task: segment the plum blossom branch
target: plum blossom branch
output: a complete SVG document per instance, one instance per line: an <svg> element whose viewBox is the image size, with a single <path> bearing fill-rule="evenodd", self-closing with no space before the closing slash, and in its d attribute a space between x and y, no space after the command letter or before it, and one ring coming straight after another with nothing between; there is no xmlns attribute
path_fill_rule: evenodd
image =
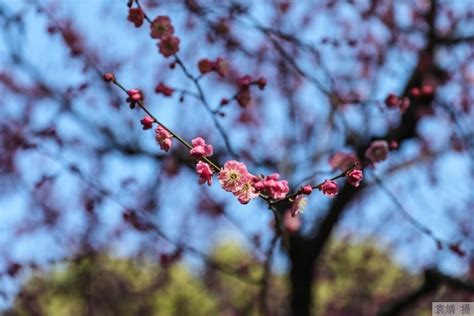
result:
<svg viewBox="0 0 474 316"><path fill-rule="evenodd" d="M354 170L356 167L360 165L360 163L356 162L349 167L345 170L339 174L330 179L320 183L316 185L311 186L312 189L316 189L320 190L326 181L333 181L343 177L346 177L350 171ZM272 205L278 204L284 201L295 198L298 195L302 193L302 190L299 190L281 199L277 200L271 202Z"/></svg>
<svg viewBox="0 0 474 316"><path fill-rule="evenodd" d="M198 92L198 98L204 106L206 110L211 116L213 123L223 139L226 147L229 152L234 158L238 159L239 157L231 145L229 137L224 128L218 120L216 114L212 109L199 82L200 76L196 76L192 75L183 62L177 54L179 43L179 39L171 35L174 30L170 22L168 17L162 17L162 22L157 24L158 33L157 37L161 39L160 47L160 51L166 58L172 55L175 59L175 62L182 70L186 77L192 81ZM138 0L129 1L129 7L131 7L135 1L137 5L137 9L130 9L130 12L136 12L134 10L138 10L142 15L129 17L130 21L134 22L136 27L140 27L144 19L149 23L152 28L154 27L154 22L147 15ZM155 38L153 29L151 36ZM161 46L162 42L166 45Z"/></svg>
<svg viewBox="0 0 474 316"><path fill-rule="evenodd" d="M174 57L176 62L181 68L185 74L194 84L197 89L199 98L207 111L211 114L211 117L215 126L221 135L224 141L226 147L230 154L237 159L239 158L238 154L234 151L230 142L229 137L223 127L218 120L216 116L216 112L212 110L206 98L203 90L199 82L199 77L195 77L189 72L181 59L175 53Z"/></svg>
<svg viewBox="0 0 474 316"><path fill-rule="evenodd" d="M259 285L260 281L251 277L243 275L236 269L224 263L219 262L211 258L200 250L193 247L182 242L175 241L162 231L162 229L149 219L149 214L146 212L140 212L140 217L137 212L132 210L121 201L118 195L105 188L99 183L88 178L76 165L65 163L58 157L42 149L42 154L57 162L66 170L74 174L86 185L112 201L116 204L123 210L124 217L136 230L150 231L150 230L177 248L185 250L201 258L212 268L242 281L243 282L253 285Z"/></svg>

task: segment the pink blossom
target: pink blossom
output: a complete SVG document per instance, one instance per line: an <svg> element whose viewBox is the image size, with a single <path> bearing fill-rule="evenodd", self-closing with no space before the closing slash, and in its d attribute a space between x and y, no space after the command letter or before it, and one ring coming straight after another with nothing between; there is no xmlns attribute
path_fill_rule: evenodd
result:
<svg viewBox="0 0 474 316"><path fill-rule="evenodd" d="M359 161L356 155L349 153L337 152L332 155L329 159L329 163L333 169L333 170L338 169L342 171L344 171L351 167L354 163L358 163Z"/></svg>
<svg viewBox="0 0 474 316"><path fill-rule="evenodd" d="M161 149L167 152L172 146L172 135L165 129L161 126L159 125L155 130L155 138Z"/></svg>
<svg viewBox="0 0 474 316"><path fill-rule="evenodd" d="M357 169L353 169L346 174L347 178L347 181L352 185L356 187L358 187L363 178L363 174L362 170Z"/></svg>
<svg viewBox="0 0 474 316"><path fill-rule="evenodd" d="M423 85L421 88L421 93L425 96L431 96L434 92L434 87L430 85Z"/></svg>
<svg viewBox="0 0 474 316"><path fill-rule="evenodd" d="M155 87L155 92L159 94L160 93L164 95L165 96L172 96L173 92L174 94L174 89L173 89L166 85L162 82L158 82L160 83Z"/></svg>
<svg viewBox="0 0 474 316"><path fill-rule="evenodd" d="M109 73L104 73L103 76L103 80L107 82L111 82L111 81L115 80L115 75L112 73L107 72Z"/></svg>
<svg viewBox="0 0 474 316"><path fill-rule="evenodd" d="M216 72L222 77L225 77L227 74L228 76L230 66L228 61L220 57L218 57L214 63L214 67Z"/></svg>
<svg viewBox="0 0 474 316"><path fill-rule="evenodd" d="M275 173L268 176L258 179L257 177L254 185L257 190L269 196L273 199L280 199L284 198L289 191L288 182L285 180L278 180L280 175Z"/></svg>
<svg viewBox="0 0 474 316"><path fill-rule="evenodd" d="M179 50L180 39L178 37L174 36L169 36L164 38L159 42L158 47L159 47L159 51L164 57L168 57L173 55L177 53Z"/></svg>
<svg viewBox="0 0 474 316"><path fill-rule="evenodd" d="M403 113L409 108L410 104L410 99L408 97L404 97L402 98L401 99L399 105L400 112Z"/></svg>
<svg viewBox="0 0 474 316"><path fill-rule="evenodd" d="M131 101L133 101L137 102L143 100L143 96L142 92L138 89L130 89L132 90L128 90L127 93L129 96Z"/></svg>
<svg viewBox="0 0 474 316"><path fill-rule="evenodd" d="M249 105L251 101L251 96L249 88L247 87L248 88L244 88L239 91L236 97L236 99L238 103L241 107L245 107Z"/></svg>
<svg viewBox="0 0 474 316"><path fill-rule="evenodd" d="M198 63L198 67L201 74L204 74L213 71L214 67L214 63L211 60L207 59L201 59Z"/></svg>
<svg viewBox="0 0 474 316"><path fill-rule="evenodd" d="M232 192L237 192L242 188L243 184L244 178L248 177L248 172L246 167L243 163L233 160L225 162L223 169L219 173L218 177L220 184L225 191Z"/></svg>
<svg viewBox="0 0 474 316"><path fill-rule="evenodd" d="M258 77L257 83L258 87L262 90L264 89L267 83L267 82L266 78L262 77L260 77L259 79Z"/></svg>
<svg viewBox="0 0 474 316"><path fill-rule="evenodd" d="M386 159L388 155L389 150L389 146L386 140L377 140L373 141L365 153L366 158L370 160L374 163L382 161Z"/></svg>
<svg viewBox="0 0 474 316"><path fill-rule="evenodd" d="M284 213L283 222L285 229L291 234L292 234L298 231L301 225L301 222L300 217L294 216L292 215L290 210L289 210Z"/></svg>
<svg viewBox="0 0 474 316"><path fill-rule="evenodd" d="M129 96L126 101L129 102L130 102L130 108L132 108L133 109L138 102L143 101L144 97L141 91L137 89L132 89L127 91L128 96Z"/></svg>
<svg viewBox="0 0 474 316"><path fill-rule="evenodd" d="M143 130L151 129L155 120L151 117L147 115L140 121L143 127Z"/></svg>
<svg viewBox="0 0 474 316"><path fill-rule="evenodd" d="M403 113L407 110L410 105L410 99L407 97L399 97L394 94L389 94L387 98L385 100L385 104L389 107L391 108L398 107L401 112L402 113ZM415 90L411 92L414 95L418 93L419 95L419 90Z"/></svg>
<svg viewBox="0 0 474 316"><path fill-rule="evenodd" d="M244 177L241 178L241 186L239 190L233 192L234 195L238 197L239 202L243 204L247 204L250 200L258 197L259 195L253 184L253 180L254 176L250 174L247 173Z"/></svg>
<svg viewBox="0 0 474 316"><path fill-rule="evenodd" d="M163 39L166 37L170 36L174 33L174 29L168 16L157 16L152 22L150 25L151 35L152 38L159 39Z"/></svg>
<svg viewBox="0 0 474 316"><path fill-rule="evenodd" d="M420 89L416 87L414 87L410 89L410 92L413 97L419 97L421 92L420 93Z"/></svg>
<svg viewBox="0 0 474 316"><path fill-rule="evenodd" d="M238 85L239 85L243 88L247 88L252 82L252 77L249 75L245 75L243 76L238 78L237 81Z"/></svg>
<svg viewBox="0 0 474 316"><path fill-rule="evenodd" d="M325 180L320 187L320 189L323 193L324 194L332 198L333 197L338 193L339 189L337 183L331 180Z"/></svg>
<svg viewBox="0 0 474 316"><path fill-rule="evenodd" d="M227 98L222 98L220 102L220 104L221 106L226 105L230 102Z"/></svg>
<svg viewBox="0 0 474 316"><path fill-rule="evenodd" d="M201 184L207 183L210 186L212 183L212 175L213 173L211 168L208 163L200 161L196 164L196 172L199 176L198 183Z"/></svg>
<svg viewBox="0 0 474 316"><path fill-rule="evenodd" d="M303 195L297 195L294 201L290 210L291 216L293 217L304 212L304 210L307 205L307 198Z"/></svg>
<svg viewBox="0 0 474 316"><path fill-rule="evenodd" d="M199 137L192 139L192 143L193 147L190 151L190 153L193 157L198 158L207 157L212 155L213 153L213 149L212 145L210 145L206 144L204 139L200 137Z"/></svg>
<svg viewBox="0 0 474 316"><path fill-rule="evenodd" d="M391 93L392 94L389 94L385 100L385 102L386 106L391 107L395 107L399 105L400 99L395 94Z"/></svg>
<svg viewBox="0 0 474 316"><path fill-rule="evenodd" d="M139 27L143 24L144 20L144 15L143 11L139 8L131 8L130 10L129 8L129 13L127 19L129 21L133 23L134 23L135 27Z"/></svg>

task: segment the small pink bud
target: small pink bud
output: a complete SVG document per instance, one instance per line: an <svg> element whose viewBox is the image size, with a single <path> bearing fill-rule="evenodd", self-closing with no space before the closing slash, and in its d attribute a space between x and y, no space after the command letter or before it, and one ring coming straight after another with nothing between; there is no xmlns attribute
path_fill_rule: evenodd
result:
<svg viewBox="0 0 474 316"><path fill-rule="evenodd" d="M398 97L394 94L392 93L390 94L389 94L385 100L385 104L389 107L393 107L398 106L398 105L400 101Z"/></svg>
<svg viewBox="0 0 474 316"><path fill-rule="evenodd" d="M395 140L391 140L393 141L390 141L389 145L389 149L391 150L395 150L398 149L399 145L397 141Z"/></svg>
<svg viewBox="0 0 474 316"><path fill-rule="evenodd" d="M143 126L143 130L151 129L153 125L154 121L155 122L153 118L149 116L146 116L140 121Z"/></svg>
<svg viewBox="0 0 474 316"><path fill-rule="evenodd" d="M227 98L222 98L220 102L220 104L221 106L226 105L230 102L229 101Z"/></svg>
<svg viewBox="0 0 474 316"><path fill-rule="evenodd" d="M311 194L313 189L311 185L306 185L301 188L301 193L305 195L309 195Z"/></svg>
<svg viewBox="0 0 474 316"><path fill-rule="evenodd" d="M264 77L260 77L257 81L257 84L262 91L265 87L267 83L267 81Z"/></svg>
<svg viewBox="0 0 474 316"><path fill-rule="evenodd" d="M115 80L115 75L112 73L104 73L103 76L103 80L107 82L111 82L111 81Z"/></svg>

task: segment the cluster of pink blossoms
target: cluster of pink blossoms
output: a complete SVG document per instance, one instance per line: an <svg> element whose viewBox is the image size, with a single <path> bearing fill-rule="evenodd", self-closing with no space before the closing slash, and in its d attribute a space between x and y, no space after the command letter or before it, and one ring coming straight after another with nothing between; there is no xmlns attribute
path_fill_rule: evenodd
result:
<svg viewBox="0 0 474 316"><path fill-rule="evenodd" d="M168 57L176 54L179 50L180 39L174 35L174 27L172 26L170 18L167 16L157 16L150 25L151 37L159 40L158 44L159 51L164 57Z"/></svg>
<svg viewBox="0 0 474 316"><path fill-rule="evenodd" d="M229 72L229 62L226 60L220 57L219 57L214 61L212 61L208 59L201 59L198 63L198 67L201 74L205 74L214 71L218 73L221 77L225 77Z"/></svg>
<svg viewBox="0 0 474 316"><path fill-rule="evenodd" d="M172 26L170 18L167 16L158 16L150 23L150 36L155 39L160 40L157 44L159 51L164 57L168 57L176 54L179 50L180 39L174 35L174 27ZM136 8L130 8L128 18L127 16L128 21L132 22L137 28L142 26L144 21L145 16L144 13L140 7Z"/></svg>
<svg viewBox="0 0 474 316"><path fill-rule="evenodd" d="M280 176L277 172L267 176L256 176L248 172L246 165L240 162L232 160L226 162L223 168L219 171L218 178L220 185L225 191L233 193L238 199L240 203L246 204L252 199L257 198L261 194L275 200L285 199L289 191L288 181L284 180L280 180ZM198 159L196 166L196 173L198 176L198 183L212 185L213 168L203 159L212 156L213 152L213 146L209 144L201 137L197 137L192 140L192 147L189 152L192 157ZM314 188L318 188L323 194L331 198L337 195L339 191L339 187L335 181L327 179L319 185L314 187L310 185L306 185L301 188L294 199L290 212L291 216L295 216L302 212L307 203L306 196L311 194ZM365 156L374 162L384 160L388 151L388 144L384 141L374 141L367 151ZM161 149L168 152L172 146L172 134L165 128L158 124L155 133L155 138ZM333 167L345 167L358 161L354 155L340 153L331 157L330 162ZM348 183L358 188L363 178L362 170L358 169L351 169L345 173ZM151 129L156 122L155 119L147 115L141 121L144 130ZM129 95L135 94L137 90L130 90Z"/></svg>
<svg viewBox="0 0 474 316"><path fill-rule="evenodd" d="M225 191L233 193L238 199L242 204L247 204L250 200L255 198L259 196L258 192L254 186L254 180L255 176L249 173L245 164L234 160L232 160L225 163L223 169L219 172L218 176L219 182L221 186Z"/></svg>
<svg viewBox="0 0 474 316"><path fill-rule="evenodd" d="M204 139L200 137L199 137L192 139L192 143L193 147L190 151L190 154L194 157L199 159L203 157L208 157L212 155L213 153L213 146L206 143Z"/></svg>
<svg viewBox="0 0 474 316"><path fill-rule="evenodd" d="M262 177L256 177L254 180L254 187L260 192L276 200L281 199L285 197L289 191L288 182L285 180L278 180L281 175L275 173L268 176Z"/></svg>
<svg viewBox="0 0 474 316"><path fill-rule="evenodd" d="M159 125L158 126L155 130L155 139L159 145L161 149L167 152L171 149L172 145L172 136L166 129Z"/></svg>
<svg viewBox="0 0 474 316"><path fill-rule="evenodd" d="M237 83L239 87L239 90L236 96L236 100L241 107L245 107L249 105L251 101L251 97L250 88L251 85L256 85L262 90L266 87L267 81L263 76L255 80L249 75L244 75L244 76L237 78Z"/></svg>

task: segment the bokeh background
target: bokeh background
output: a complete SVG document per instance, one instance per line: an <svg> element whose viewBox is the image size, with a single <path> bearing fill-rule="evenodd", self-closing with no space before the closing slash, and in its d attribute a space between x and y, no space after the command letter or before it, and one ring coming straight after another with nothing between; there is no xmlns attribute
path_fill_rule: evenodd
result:
<svg viewBox="0 0 474 316"><path fill-rule="evenodd" d="M474 2L469 0L241 1L173 1L143 0L139 3L149 18L168 15L180 40L179 57L192 77L199 77L198 60L224 58L230 66L226 77L211 72L197 79L207 103L199 99L197 86L178 66L170 68L174 58L161 56L146 21L139 29L128 20L127 1L72 1L0 1L0 131L0 309L8 315L373 315L384 312L405 315L431 315L431 301L472 301L474 210L474 108ZM364 152L375 138L399 143L384 162L365 168L363 185L355 189L339 178L340 194L332 199L315 191L309 198L306 212L290 222L297 228L280 235L266 201L256 199L245 206L220 188L215 178L213 186L199 186L188 150L176 142L169 154L159 150L151 131L143 131L140 122L144 112L129 109L124 92L100 78L108 70L128 89L139 88L144 92L146 105L161 121L188 141L200 135L215 147L213 159L221 164L233 158L245 162L252 174L280 173L295 192L304 183L316 184L339 173L328 161L335 153L353 153L364 161ZM252 85L249 105L241 106L233 98L239 90L236 79L244 75L268 80L263 91ZM390 93L411 100L406 112L387 107L384 101ZM154 92L160 81L176 90L170 98ZM413 88L431 87L432 94L415 98ZM232 99L228 105L220 106L221 98Z"/></svg>

